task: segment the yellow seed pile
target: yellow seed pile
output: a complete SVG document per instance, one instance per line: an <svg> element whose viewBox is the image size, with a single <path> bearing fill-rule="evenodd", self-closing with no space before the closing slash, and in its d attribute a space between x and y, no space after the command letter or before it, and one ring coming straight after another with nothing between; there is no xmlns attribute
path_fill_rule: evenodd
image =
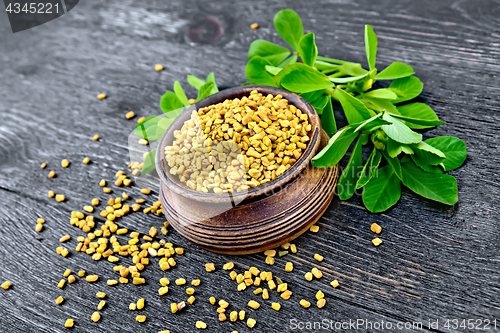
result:
<svg viewBox="0 0 500 333"><path fill-rule="evenodd" d="M308 121L308 115L299 110L280 95L275 96L269 95L265 96L253 90L250 95L206 107L193 112L190 120L186 121L181 129L174 131L175 140L171 146L165 147L166 160L170 168L169 172L192 189L204 193L213 192L217 194L228 192L240 192L272 181L283 174L300 158L307 146L311 125Z"/></svg>

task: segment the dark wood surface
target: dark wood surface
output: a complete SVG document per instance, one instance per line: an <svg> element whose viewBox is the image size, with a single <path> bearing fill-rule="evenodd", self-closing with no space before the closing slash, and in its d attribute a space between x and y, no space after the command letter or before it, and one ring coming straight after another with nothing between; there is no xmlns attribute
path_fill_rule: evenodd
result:
<svg viewBox="0 0 500 333"><path fill-rule="evenodd" d="M197 319L207 322L209 332L291 332L290 319L348 321L362 318L375 322L423 321L423 331L466 331L462 329L444 329L445 319L500 319L500 279L499 176L500 66L500 9L498 1L289 1L209 2L144 0L140 1L81 1L69 14L34 29L12 34L5 13L0 14L0 203L0 281L11 280L14 286L9 291L0 290L0 327L2 332L65 332L64 320L75 318L75 332L192 332ZM142 273L149 283L137 287L132 285L106 286L105 279L117 277L108 261L93 262L89 256L74 251L79 230L69 225L69 212L88 204L91 198L107 199L98 184L101 178L110 179L128 164L127 137L134 123L123 116L130 109L140 116L158 114L158 97L178 79L186 86L185 74L204 76L214 70L219 86L230 87L242 84L249 42L259 37L279 42L271 23L274 13L289 6L301 15L306 31L315 31L320 54L364 63L363 24L371 24L379 37L378 68L397 60L410 64L424 83L423 98L447 124L427 132L424 136L455 135L466 141L469 156L464 166L452 173L458 179L459 203L451 208L422 199L405 190L397 206L384 214L372 215L363 208L359 197L344 203L335 198L319 222L320 233L305 233L296 242L300 252L278 259L274 266L265 265L263 254L235 257L214 254L194 247L172 230L166 239L187 249L175 268L163 274L155 262ZM261 299L249 289L240 293L221 266L232 259L239 273L251 266L270 271L288 283L294 294L289 301L281 301L275 291L258 311L245 306L250 299ZM159 277L202 279L194 305L175 315L170 313L170 302L186 299L185 289L174 285L166 296L158 296ZM229 301L231 311L243 309L259 323L251 330L242 322L218 322L216 308L207 302L210 295ZM191 44L188 37L189 27L196 27L207 16L219 18L224 32L212 46L199 43L213 39L209 34ZM102 278L97 285L80 280L60 291L56 286L66 268L96 273ZM152 226L160 226L164 219L137 213L120 220L119 224L145 233ZM328 300L325 309L299 307L298 302L304 298L314 303L314 294L321 288ZM98 304L95 292L106 291L108 304L99 323L89 321ZM137 323L127 305L144 296L146 323ZM66 245L72 254L65 259L55 253L59 238L68 232L74 238ZM370 243L374 235L369 228L374 221L381 225L383 244L376 248ZM326 277L308 283L302 276L316 266L322 269ZM47 197L48 189L66 195L67 201L59 204ZM46 219L45 229L40 235L34 231L37 217ZM279 300L283 306L280 313L270 309L270 302ZM212 273L205 272L204 263L214 262L218 269ZM286 261L294 262L293 274L283 271ZM59 162L65 157L72 162L70 168L62 169ZM136 186L128 191L134 199L142 196ZM326 257L322 263L313 262L314 252ZM59 307L53 302L60 294L67 300ZM430 328L427 320L439 320L440 328ZM329 284L332 279L340 280L340 287L334 290ZM166 70L157 73L152 66L162 63ZM109 97L101 102L95 96L104 91ZM48 170L56 170L57 178L47 179ZM93 161L89 166L80 162L86 155ZM96 133L103 138L97 143L90 139ZM258 30L248 28L254 22L261 24ZM50 164L46 171L39 168L42 162Z"/></svg>

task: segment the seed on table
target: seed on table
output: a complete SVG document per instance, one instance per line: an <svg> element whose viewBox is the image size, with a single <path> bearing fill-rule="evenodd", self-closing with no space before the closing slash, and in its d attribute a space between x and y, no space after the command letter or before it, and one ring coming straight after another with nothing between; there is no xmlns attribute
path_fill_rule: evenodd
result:
<svg viewBox="0 0 500 333"><path fill-rule="evenodd" d="M54 171L50 171L48 175L48 178L54 178L56 175Z"/></svg>
<svg viewBox="0 0 500 333"><path fill-rule="evenodd" d="M209 300L212 305L213 305L217 302L216 301L215 297L210 297L210 299Z"/></svg>
<svg viewBox="0 0 500 333"><path fill-rule="evenodd" d="M139 310L144 308L145 300L142 298L138 300L137 303L137 309L139 309Z"/></svg>
<svg viewBox="0 0 500 333"><path fill-rule="evenodd" d="M196 100L192 98L188 100L189 104L191 104L191 105L195 103L196 101Z"/></svg>
<svg viewBox="0 0 500 333"><path fill-rule="evenodd" d="M132 119L135 115L133 111L128 111L130 112L127 112L125 116L126 116L126 119Z"/></svg>
<svg viewBox="0 0 500 333"><path fill-rule="evenodd" d="M106 180L104 179L102 179L99 184L101 187L105 187L106 185Z"/></svg>
<svg viewBox="0 0 500 333"><path fill-rule="evenodd" d="M138 142L140 145L148 145L149 141L148 143L148 140L143 139L139 139Z"/></svg>
<svg viewBox="0 0 500 333"><path fill-rule="evenodd" d="M135 303L131 303L129 306L129 309L133 311L137 309L137 305Z"/></svg>
<svg viewBox="0 0 500 333"><path fill-rule="evenodd" d="M101 317L99 313L98 312L94 312L91 317L92 321L97 322L99 321Z"/></svg>
<svg viewBox="0 0 500 333"><path fill-rule="evenodd" d="M308 281L312 281L313 277L312 273L311 272L307 272L305 275L305 279Z"/></svg>
<svg viewBox="0 0 500 333"><path fill-rule="evenodd" d="M237 321L238 317L238 312L236 311L232 311L230 314L230 321L234 322Z"/></svg>
<svg viewBox="0 0 500 333"><path fill-rule="evenodd" d="M137 124L139 124L145 121L147 119L144 117L139 117L141 118L137 119Z"/></svg>
<svg viewBox="0 0 500 333"><path fill-rule="evenodd" d="M67 319L64 325L65 328L72 328L74 325L74 320L72 319Z"/></svg>
<svg viewBox="0 0 500 333"><path fill-rule="evenodd" d="M263 292L262 288L259 288L253 291L255 292L252 292L256 295L257 295Z"/></svg>
<svg viewBox="0 0 500 333"><path fill-rule="evenodd" d="M337 288L339 286L339 282L337 280L333 280L331 283L332 287Z"/></svg>
<svg viewBox="0 0 500 333"><path fill-rule="evenodd" d="M161 278L160 280L160 284L164 287L168 285L169 285L170 282L169 281L167 278Z"/></svg>
<svg viewBox="0 0 500 333"><path fill-rule="evenodd" d="M274 281L272 280L268 281L268 283L269 289L274 290L276 287L276 285Z"/></svg>
<svg viewBox="0 0 500 333"><path fill-rule="evenodd" d="M45 220L41 218L38 218L37 221L37 223L42 224L46 223L45 222Z"/></svg>
<svg viewBox="0 0 500 333"><path fill-rule="evenodd" d="M248 318L247 322L247 326L251 328L253 328L256 324L256 320L252 319L253 318Z"/></svg>
<svg viewBox="0 0 500 333"><path fill-rule="evenodd" d="M63 159L61 162L61 166L65 168L67 168L69 165L69 161L67 159Z"/></svg>
<svg viewBox="0 0 500 333"><path fill-rule="evenodd" d="M63 297L61 296L59 296L55 301L56 304L59 305L64 301Z"/></svg>
<svg viewBox="0 0 500 333"><path fill-rule="evenodd" d="M195 286L199 286L201 284L201 280L197 279L193 280L192 279L191 285Z"/></svg>
<svg viewBox="0 0 500 333"><path fill-rule="evenodd" d="M103 188L103 192L108 194L112 192L113 191L109 188Z"/></svg>
<svg viewBox="0 0 500 333"><path fill-rule="evenodd" d="M314 259L320 262L323 261L324 258L322 258L324 257L318 254L315 254L314 257Z"/></svg>
<svg viewBox="0 0 500 333"><path fill-rule="evenodd" d="M310 231L316 233L319 231L319 226L315 225L314 225L310 227Z"/></svg>
<svg viewBox="0 0 500 333"><path fill-rule="evenodd" d="M90 163L90 159L87 157L85 157L82 162L84 163L82 164L89 164Z"/></svg>
<svg viewBox="0 0 500 333"><path fill-rule="evenodd" d="M226 317L225 313L219 313L219 321L223 322L223 321L227 320L227 315Z"/></svg>
<svg viewBox="0 0 500 333"><path fill-rule="evenodd" d="M325 295L324 294L320 289L316 294L316 299L318 300L323 299Z"/></svg>
<svg viewBox="0 0 500 333"><path fill-rule="evenodd" d="M86 277L86 281L90 283L95 282L98 280L98 276L96 275L89 275Z"/></svg>
<svg viewBox="0 0 500 333"><path fill-rule="evenodd" d="M136 321L139 322L145 322L146 318L146 316L144 315L139 315L136 317Z"/></svg>
<svg viewBox="0 0 500 333"><path fill-rule="evenodd" d="M106 98L107 97L106 94L102 93L97 95L98 99L102 99L101 100Z"/></svg>
<svg viewBox="0 0 500 333"><path fill-rule="evenodd" d="M207 272L211 272L215 271L215 267L213 263L209 263L205 264L205 267Z"/></svg>
<svg viewBox="0 0 500 333"><path fill-rule="evenodd" d="M55 193L51 190L49 191L48 192L48 196L49 198L53 198L55 195Z"/></svg>
<svg viewBox="0 0 500 333"><path fill-rule="evenodd" d="M254 30L258 28L260 26L256 23L252 23L254 24L251 24L251 29L255 29Z"/></svg>
<svg viewBox="0 0 500 333"><path fill-rule="evenodd" d="M98 141L99 139L99 135L95 134L97 135L94 135L92 139L94 140L92 141Z"/></svg>
<svg viewBox="0 0 500 333"><path fill-rule="evenodd" d="M98 309L99 311L103 309L103 308L106 304L106 301L102 300L103 301L100 301L98 305Z"/></svg>
<svg viewBox="0 0 500 333"><path fill-rule="evenodd" d="M164 69L162 65L160 64L156 64L155 66L155 70L158 71L162 71Z"/></svg>
<svg viewBox="0 0 500 333"><path fill-rule="evenodd" d="M195 289L193 288L188 288L187 287L186 292L188 295L193 295L195 291Z"/></svg>
<svg viewBox="0 0 500 333"><path fill-rule="evenodd" d="M161 296L167 293L168 293L168 288L166 285L165 287L161 287L158 291Z"/></svg>
<svg viewBox="0 0 500 333"><path fill-rule="evenodd" d="M133 284L136 285L144 284L145 283L145 279L143 278L133 278Z"/></svg>
<svg viewBox="0 0 500 333"><path fill-rule="evenodd" d="M269 293L267 289L264 289L262 294L262 298L265 300L269 299Z"/></svg>
<svg viewBox="0 0 500 333"><path fill-rule="evenodd" d="M36 230L37 232L41 232L43 229L43 225L41 223L37 223Z"/></svg>
<svg viewBox="0 0 500 333"><path fill-rule="evenodd" d="M62 249L61 255L64 257L66 257L69 253L70 252L66 249Z"/></svg>
<svg viewBox="0 0 500 333"><path fill-rule="evenodd" d="M71 276L68 276L68 282L71 284L75 282L76 280L76 279L73 275L69 275Z"/></svg>
<svg viewBox="0 0 500 333"><path fill-rule="evenodd" d="M224 264L223 269L225 270L229 270L233 269L234 265L234 263L233 262L229 262L229 263Z"/></svg>
<svg viewBox="0 0 500 333"><path fill-rule="evenodd" d="M275 261L276 260L272 257L268 256L265 260L266 264L270 265L274 265Z"/></svg>
<svg viewBox="0 0 500 333"><path fill-rule="evenodd" d="M60 194L57 194L55 197L56 201L61 202L65 201L65 196Z"/></svg>
<svg viewBox="0 0 500 333"><path fill-rule="evenodd" d="M79 277L83 277L85 275L85 271L81 270L83 271L79 271L78 274Z"/></svg>
<svg viewBox="0 0 500 333"><path fill-rule="evenodd" d="M251 300L248 302L248 306L256 310L257 309L261 306L260 305L258 302Z"/></svg>
<svg viewBox="0 0 500 333"><path fill-rule="evenodd" d="M272 308L277 311L279 311L281 307L282 306L278 303L272 303Z"/></svg>
<svg viewBox="0 0 500 333"><path fill-rule="evenodd" d="M97 297L103 299L101 298L105 298L106 294L103 292L100 292L96 293L96 295Z"/></svg>
<svg viewBox="0 0 500 333"><path fill-rule="evenodd" d="M287 290L283 292L280 296L282 299L287 300L291 297L292 293L290 290Z"/></svg>
<svg viewBox="0 0 500 333"><path fill-rule="evenodd" d="M149 189L142 189L139 191L143 194L149 195L151 192L151 190Z"/></svg>
<svg viewBox="0 0 500 333"><path fill-rule="evenodd" d="M279 284L277 288L277 292L282 292L287 290L287 283L282 283L280 284Z"/></svg>
<svg viewBox="0 0 500 333"><path fill-rule="evenodd" d="M372 232L379 234L382 230L382 228L377 223L373 223L370 228Z"/></svg>
<svg viewBox="0 0 500 333"><path fill-rule="evenodd" d="M293 253L297 253L297 249L295 244L291 244L290 247L291 252Z"/></svg>
<svg viewBox="0 0 500 333"><path fill-rule="evenodd" d="M1 287L5 290L9 289L11 287L12 283L9 281L4 281L6 282L2 283Z"/></svg>
<svg viewBox="0 0 500 333"><path fill-rule="evenodd" d="M72 238L68 235L63 236L61 239L60 237L60 242L62 243L67 241L71 239Z"/></svg>
<svg viewBox="0 0 500 333"><path fill-rule="evenodd" d="M196 328L201 329L205 329L207 328L207 324L201 321L197 321L196 324Z"/></svg>
<svg viewBox="0 0 500 333"><path fill-rule="evenodd" d="M220 300L218 303L220 307L224 308L224 309L228 307L229 305L229 303L228 302L224 300Z"/></svg>
<svg viewBox="0 0 500 333"><path fill-rule="evenodd" d="M41 165L41 169L42 169L46 168L47 164L46 163L42 163Z"/></svg>
<svg viewBox="0 0 500 333"><path fill-rule="evenodd" d="M62 279L57 286L58 288L62 289L64 286L66 281L63 279Z"/></svg>
<svg viewBox="0 0 500 333"><path fill-rule="evenodd" d="M378 245L382 244L382 240L380 238L376 238L372 240L373 245L376 246L380 246Z"/></svg>
<svg viewBox="0 0 500 333"><path fill-rule="evenodd" d="M293 263L289 262L287 262L285 266L285 271L288 272L292 272L293 270Z"/></svg>
<svg viewBox="0 0 500 333"><path fill-rule="evenodd" d="M242 309L239 313L239 318L240 320L244 320L245 318L245 314L247 313L243 310Z"/></svg>
<svg viewBox="0 0 500 333"><path fill-rule="evenodd" d="M193 304L195 300L195 297L194 296L190 296L187 301L189 304Z"/></svg>
<svg viewBox="0 0 500 333"><path fill-rule="evenodd" d="M264 252L264 255L268 257L274 257L276 254L276 250L268 250Z"/></svg>
<svg viewBox="0 0 500 333"><path fill-rule="evenodd" d="M323 275L321 271L315 267L311 270L311 272L314 276L315 277L318 279L320 279Z"/></svg>
<svg viewBox="0 0 500 333"><path fill-rule="evenodd" d="M326 300L323 298L317 301L317 307L319 308L323 308L326 304Z"/></svg>
<svg viewBox="0 0 500 333"><path fill-rule="evenodd" d="M186 282L186 280L182 278L178 279L175 281L176 285L184 285Z"/></svg>
<svg viewBox="0 0 500 333"><path fill-rule="evenodd" d="M303 299L300 301L300 305L301 305L305 308L309 308L311 304L309 304L311 303Z"/></svg>
<svg viewBox="0 0 500 333"><path fill-rule="evenodd" d="M171 303L171 309L172 313L176 313L178 310L178 308L177 303Z"/></svg>

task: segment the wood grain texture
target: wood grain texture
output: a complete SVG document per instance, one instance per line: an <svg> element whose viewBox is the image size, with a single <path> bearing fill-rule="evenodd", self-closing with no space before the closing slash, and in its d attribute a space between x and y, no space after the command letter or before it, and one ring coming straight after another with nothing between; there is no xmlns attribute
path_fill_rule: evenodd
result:
<svg viewBox="0 0 500 333"><path fill-rule="evenodd" d="M423 321L423 331L447 332L464 330L429 329L427 319L499 318L500 271L499 184L500 59L499 3L494 1L344 1L290 2L270 1L234 2L158 1L103 1L81 2L67 15L34 29L12 34L5 14L0 14L0 85L0 277L0 281L11 280L14 286L9 291L0 290L0 327L3 332L67 332L63 325L66 318L76 318L74 332L155 332L168 328L171 332L193 332L196 319L208 322L207 332L290 332L289 319L346 321L365 318L371 321ZM447 124L426 132L424 136L455 135L466 141L469 156L464 167L452 172L459 184L459 203L451 208L425 200L406 190L397 206L384 214L372 215L363 208L359 196L342 203L336 197L319 223L320 233L306 233L295 241L300 252L278 259L274 267L267 266L261 253L234 259L195 248L173 231L166 239L187 249L175 268L163 274L154 262L143 274L148 281L147 285L107 287L103 281L116 276L109 262L93 262L88 256L74 252L78 230L69 225L69 212L89 203L91 198L107 199L98 184L100 178L112 179L114 173L128 165L127 138L134 123L123 116L131 109L139 116L159 114L158 99L179 78L186 87L185 74L204 76L214 70L219 86L230 87L243 83L246 52L251 41L260 37L282 44L272 26L273 13L287 7L295 9L303 19L305 32L314 31L321 55L365 63L363 24L371 24L379 38L378 68L399 60L411 65L425 85L421 100L429 104ZM250 288L238 294L235 284L221 268L225 262L233 260L239 273L251 266L270 271L288 283L294 294L289 302L281 301L274 292L258 311L245 306L254 296ZM157 292L160 277L202 278L195 305L174 316L169 311L169 303L186 298L184 288L173 286L167 295L160 297ZM230 309L243 309L259 323L252 331L242 322L218 322L214 307L207 302L210 295L230 301ZM56 286L66 268L100 274L101 282L91 285L82 280L59 291ZM122 219L119 225L143 232L161 224L163 219L136 213ZM103 290L108 294L108 304L99 323L89 321L98 304L95 292ZM128 304L142 297L146 298L146 324L135 323L137 312L127 311ZM324 292L328 303L324 309L298 307L301 298L313 301L318 288ZM59 238L68 232L74 237L66 247L73 253L65 259L55 253ZM381 225L383 244L375 249L370 242L374 235L368 228L373 221ZM326 274L323 279L306 282L302 276L316 266ZM67 195L67 202L57 203L46 196L48 190ZM220 36L206 21L205 17L216 17L223 32ZM47 221L40 236L34 231L37 216ZM214 262L219 270L209 274L203 269L206 262ZM280 312L269 310L270 302L280 300L283 306ZM143 197L136 187L127 190L133 199ZM283 267L288 260L294 263L294 272L286 273ZM63 157L73 162L67 170L59 166ZM57 307L53 301L61 294L68 301ZM335 277L342 284L335 290L328 285ZM314 252L326 257L320 264L312 259ZM189 37L201 25L207 33ZM152 69L157 62L166 68L160 73ZM95 96L104 91L109 97L101 102ZM248 25L258 21L260 28L252 31ZM46 177L51 169L58 174L53 180ZM83 165L81 161L87 155L93 164ZM103 138L96 143L90 139L95 133ZM44 171L38 167L43 161L49 164ZM194 97L195 91L188 88L189 97Z"/></svg>

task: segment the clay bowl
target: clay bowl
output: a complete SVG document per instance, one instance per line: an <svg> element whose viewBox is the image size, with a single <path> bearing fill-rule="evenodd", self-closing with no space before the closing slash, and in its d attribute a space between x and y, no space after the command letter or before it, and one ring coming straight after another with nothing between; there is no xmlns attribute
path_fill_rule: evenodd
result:
<svg viewBox="0 0 500 333"><path fill-rule="evenodd" d="M156 168L160 178L160 198L165 215L172 226L185 237L194 243L211 251L232 254L240 254L258 252L280 245L298 236L317 220L326 209L332 198L338 175L338 167L324 169L314 168L309 163L317 151L327 143L328 138L322 130L319 117L312 106L300 96L278 88L256 85L250 85L224 90L206 98L190 107L174 120L159 142L156 159ZM180 129L186 120L190 119L192 111L230 99L248 96L253 89L265 95L270 94L275 95L280 94L293 105L309 116L309 122L312 126L309 136L310 140L305 151L296 163L282 175L273 181L244 192L229 194L202 193L192 190L182 183L177 176L171 175L164 155L165 147L172 144L174 130Z"/></svg>

